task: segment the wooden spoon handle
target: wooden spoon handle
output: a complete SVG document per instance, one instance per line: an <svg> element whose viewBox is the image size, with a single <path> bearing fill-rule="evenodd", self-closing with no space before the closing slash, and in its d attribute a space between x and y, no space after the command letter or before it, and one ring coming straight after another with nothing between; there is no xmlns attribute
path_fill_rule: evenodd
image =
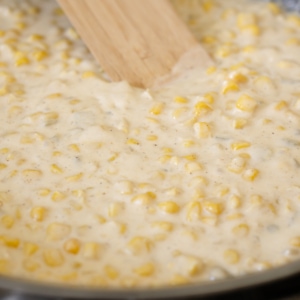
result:
<svg viewBox="0 0 300 300"><path fill-rule="evenodd" d="M190 49L197 45L197 42L186 26L179 18L168 0L57 0L60 4L70 19L72 23L92 53L113 81L127 80L132 85L143 87L149 87L154 81L158 77L169 73L172 68L181 56Z"/></svg>

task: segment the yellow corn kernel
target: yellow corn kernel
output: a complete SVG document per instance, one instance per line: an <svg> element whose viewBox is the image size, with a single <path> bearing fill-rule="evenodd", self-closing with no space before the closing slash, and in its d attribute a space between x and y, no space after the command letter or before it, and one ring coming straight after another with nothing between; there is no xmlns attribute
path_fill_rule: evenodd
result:
<svg viewBox="0 0 300 300"><path fill-rule="evenodd" d="M135 254L141 254L145 253L150 252L153 247L153 243L147 238L139 236L136 236L129 241L127 245L131 252Z"/></svg>
<svg viewBox="0 0 300 300"><path fill-rule="evenodd" d="M159 229L163 231L171 232L172 231L174 227L172 223L164 221L160 221L158 222L154 222L151 226Z"/></svg>
<svg viewBox="0 0 300 300"><path fill-rule="evenodd" d="M245 119L239 119L241 118L233 120L233 125L234 129L243 129L247 123L247 120Z"/></svg>
<svg viewBox="0 0 300 300"><path fill-rule="evenodd" d="M0 89L0 96L4 96L8 94L9 93L9 89L5 86L1 88Z"/></svg>
<svg viewBox="0 0 300 300"><path fill-rule="evenodd" d="M8 247L13 248L17 248L19 247L20 241L18 238L4 237L4 244Z"/></svg>
<svg viewBox="0 0 300 300"><path fill-rule="evenodd" d="M215 52L215 56L221 58L225 58L232 54L234 53L232 52L234 52L231 44L227 43L228 44L224 44L218 47Z"/></svg>
<svg viewBox="0 0 300 300"><path fill-rule="evenodd" d="M79 252L81 245L80 241L77 239L73 238L68 240L64 243L64 247L63 245L65 251L70 254L77 254Z"/></svg>
<svg viewBox="0 0 300 300"><path fill-rule="evenodd" d="M202 211L202 207L200 202L196 201L190 201L187 206L187 210L186 219L189 221L198 220L200 218Z"/></svg>
<svg viewBox="0 0 300 300"><path fill-rule="evenodd" d="M99 244L95 242L88 242L83 245L83 249L82 249L84 257L90 259L98 259L99 257L100 252L101 248Z"/></svg>
<svg viewBox="0 0 300 300"><path fill-rule="evenodd" d="M254 14L250 13L239 13L237 16L237 27L238 25L239 29L243 29L248 26L255 25L257 23L256 16Z"/></svg>
<svg viewBox="0 0 300 300"><path fill-rule="evenodd" d="M161 114L163 110L165 105L163 104L165 103L160 103L162 102L155 104L150 110L149 112L154 115L159 115Z"/></svg>
<svg viewBox="0 0 300 300"><path fill-rule="evenodd" d="M177 96L174 98L174 102L180 104L185 104L189 102L187 98L181 96Z"/></svg>
<svg viewBox="0 0 300 300"><path fill-rule="evenodd" d="M29 36L29 40L32 41L40 41L44 39L44 36L37 34L33 34Z"/></svg>
<svg viewBox="0 0 300 300"><path fill-rule="evenodd" d="M243 47L242 51L245 53L252 53L256 50L258 49L254 46L252 45L248 45L244 47Z"/></svg>
<svg viewBox="0 0 300 300"><path fill-rule="evenodd" d="M211 127L207 122L196 122L193 127L194 127L194 129L195 133L198 138L207 138L211 137L212 134Z"/></svg>
<svg viewBox="0 0 300 300"><path fill-rule="evenodd" d="M274 83L273 82L270 77L266 76L258 76L254 81L254 85L258 91L266 93L272 93L274 92L276 88Z"/></svg>
<svg viewBox="0 0 300 300"><path fill-rule="evenodd" d="M52 195L51 199L55 202L59 202L65 199L66 197L67 196L63 193L59 191L55 191Z"/></svg>
<svg viewBox="0 0 300 300"><path fill-rule="evenodd" d="M137 195L133 197L131 201L134 202L139 203L145 205L147 205L153 202L156 198L157 197L155 193L148 191L148 192Z"/></svg>
<svg viewBox="0 0 300 300"><path fill-rule="evenodd" d="M218 203L210 201L204 201L202 204L203 208L208 212L214 215L221 215L224 210L224 207L222 203Z"/></svg>
<svg viewBox="0 0 300 300"><path fill-rule="evenodd" d="M119 277L119 273L117 269L114 267L110 265L106 265L105 267L104 265L104 270L106 275L109 279L113 280Z"/></svg>
<svg viewBox="0 0 300 300"><path fill-rule="evenodd" d="M71 151L79 153L80 151L80 149L78 145L76 144L72 144L68 145L68 150L72 150Z"/></svg>
<svg viewBox="0 0 300 300"><path fill-rule="evenodd" d="M82 77L83 79L87 78L96 77L96 76L95 72L91 71L86 71L82 73Z"/></svg>
<svg viewBox="0 0 300 300"><path fill-rule="evenodd" d="M246 237L248 234L250 229L248 225L243 223L240 224L232 228L232 233L239 237Z"/></svg>
<svg viewBox="0 0 300 300"><path fill-rule="evenodd" d="M63 265L65 260L63 255L60 250L56 249L47 249L43 251L43 255L44 261L48 267L58 267L62 265Z"/></svg>
<svg viewBox="0 0 300 300"><path fill-rule="evenodd" d="M180 208L174 201L164 201L166 202L162 202L158 204L158 207L163 211L170 214L175 214L179 212Z"/></svg>
<svg viewBox="0 0 300 300"><path fill-rule="evenodd" d="M228 249L224 251L223 256L225 261L229 264L237 264L240 260L240 255L238 251L232 249Z"/></svg>
<svg viewBox="0 0 300 300"><path fill-rule="evenodd" d="M222 89L222 94L225 95L230 92L236 92L240 90L240 89L237 83L232 80L228 80L230 81L226 81Z"/></svg>
<svg viewBox="0 0 300 300"><path fill-rule="evenodd" d="M119 233L121 234L125 234L126 233L128 226L127 228L127 224L124 223L120 223L118 224L119 228Z"/></svg>
<svg viewBox="0 0 300 300"><path fill-rule="evenodd" d="M212 67L208 67L206 70L206 74L209 75L210 75L216 72L217 68L214 66L210 66Z"/></svg>
<svg viewBox="0 0 300 300"><path fill-rule="evenodd" d="M286 41L286 45L290 45L295 46L293 45L299 46L300 44L300 39L298 38L291 38Z"/></svg>
<svg viewBox="0 0 300 300"><path fill-rule="evenodd" d="M22 175L26 178L31 179L40 179L43 173L41 172L43 171L32 169L27 169L22 171Z"/></svg>
<svg viewBox="0 0 300 300"><path fill-rule="evenodd" d="M3 163L0 163L0 170L7 168L7 165Z"/></svg>
<svg viewBox="0 0 300 300"><path fill-rule="evenodd" d="M202 116L212 111L212 107L209 104L202 101L201 101L197 103L196 104L194 108L194 114L197 116Z"/></svg>
<svg viewBox="0 0 300 300"><path fill-rule="evenodd" d="M253 112L255 109L257 105L257 104L256 100L255 100L251 97L245 94L244 94L240 96L236 103L236 106L239 110L247 112Z"/></svg>
<svg viewBox="0 0 300 300"><path fill-rule="evenodd" d="M172 157L171 155L164 155L160 157L159 160L161 163L165 163L170 161Z"/></svg>
<svg viewBox="0 0 300 300"><path fill-rule="evenodd" d="M40 268L40 264L34 261L27 259L23 261L23 267L26 271L30 272L34 272L35 271L39 268Z"/></svg>
<svg viewBox="0 0 300 300"><path fill-rule="evenodd" d="M261 33L261 31L258 25L256 25L252 24L254 25L249 25L244 27L243 29L243 33L244 32L248 33L254 36L259 36Z"/></svg>
<svg viewBox="0 0 300 300"><path fill-rule="evenodd" d="M14 218L12 216L8 215L4 215L1 219L1 224L7 229L9 229L13 227L14 223Z"/></svg>
<svg viewBox="0 0 300 300"><path fill-rule="evenodd" d="M238 84L248 83L246 82L248 82L248 80L247 76L244 75L240 73L237 73L232 76L232 80Z"/></svg>
<svg viewBox="0 0 300 300"><path fill-rule="evenodd" d="M254 181L259 174L259 170L255 169L248 169L244 172L243 177L244 179L248 181Z"/></svg>
<svg viewBox="0 0 300 300"><path fill-rule="evenodd" d="M55 174L59 174L63 173L63 171L60 167L55 164L52 164L51 167L51 172Z"/></svg>
<svg viewBox="0 0 300 300"><path fill-rule="evenodd" d="M4 30L0 30L0 37L3 37L6 33Z"/></svg>
<svg viewBox="0 0 300 300"><path fill-rule="evenodd" d="M187 278L181 275L177 274L175 274L171 280L170 283L171 285L175 285L175 286L179 285L183 285L187 284L190 280Z"/></svg>
<svg viewBox="0 0 300 300"><path fill-rule="evenodd" d="M69 182L74 182L78 181L83 177L83 173L79 173L71 176L66 177L66 180Z"/></svg>
<svg viewBox="0 0 300 300"><path fill-rule="evenodd" d="M241 198L239 196L235 195L234 195L229 198L229 202L231 206L231 207L236 208L237 208L241 207L242 201L241 203Z"/></svg>
<svg viewBox="0 0 300 300"><path fill-rule="evenodd" d="M172 112L172 117L175 119L177 119L189 110L185 107L181 107L179 108L178 108L173 111Z"/></svg>
<svg viewBox="0 0 300 300"><path fill-rule="evenodd" d="M202 7L205 12L210 12L215 6L214 2L211 0L206 0L202 1Z"/></svg>
<svg viewBox="0 0 300 300"><path fill-rule="evenodd" d="M115 203L111 203L108 208L108 216L111 217L115 217L119 215L122 212L123 208L123 204L121 203L117 203L117 202Z"/></svg>
<svg viewBox="0 0 300 300"><path fill-rule="evenodd" d="M202 41L203 44L210 45L215 44L217 41L216 37L212 36L204 36L201 41Z"/></svg>
<svg viewBox="0 0 300 300"><path fill-rule="evenodd" d="M41 61L48 57L48 53L46 51L42 50L35 50L32 54L33 58L37 61Z"/></svg>
<svg viewBox="0 0 300 300"><path fill-rule="evenodd" d="M296 236L296 237L291 238L289 242L290 245L294 247L300 248L300 236Z"/></svg>
<svg viewBox="0 0 300 300"><path fill-rule="evenodd" d="M127 144L130 145L139 145L139 143L136 139L132 138L128 138L130 139L127 139Z"/></svg>
<svg viewBox="0 0 300 300"><path fill-rule="evenodd" d="M286 106L288 106L286 101L282 100L275 104L274 109L279 111L284 109L288 107Z"/></svg>
<svg viewBox="0 0 300 300"><path fill-rule="evenodd" d="M24 55L18 55L15 60L15 64L17 67L30 64L30 60Z"/></svg>
<svg viewBox="0 0 300 300"><path fill-rule="evenodd" d="M155 271L155 267L153 263L147 263L139 267L134 269L134 272L140 276L145 277L152 276Z"/></svg>
<svg viewBox="0 0 300 300"><path fill-rule="evenodd" d="M297 15L289 15L287 18L288 22L298 27L300 27L300 17Z"/></svg>
<svg viewBox="0 0 300 300"><path fill-rule="evenodd" d="M252 195L250 196L251 204L252 204L256 206L262 206L263 204L263 199L261 195L258 195L254 194L256 195Z"/></svg>
<svg viewBox="0 0 300 300"><path fill-rule="evenodd" d="M38 192L39 195L42 196L48 196L49 195L51 191L49 189L45 188L41 189L39 189Z"/></svg>
<svg viewBox="0 0 300 300"><path fill-rule="evenodd" d="M39 250L39 246L33 243L29 242L24 242L23 247L23 251L26 256L30 256L34 254Z"/></svg>
<svg viewBox="0 0 300 300"><path fill-rule="evenodd" d="M197 160L197 155L195 154L192 154L184 156L185 159L190 161L194 161Z"/></svg>
<svg viewBox="0 0 300 300"><path fill-rule="evenodd" d="M236 142L231 144L231 149L235 151L242 149L247 148L251 146L251 143L244 141L239 141L241 142Z"/></svg>
<svg viewBox="0 0 300 300"><path fill-rule="evenodd" d="M155 135L148 135L147 138L147 140L151 141L155 141L159 138Z"/></svg>
<svg viewBox="0 0 300 300"><path fill-rule="evenodd" d="M272 14L277 15L281 12L281 10L280 6L276 3L271 2L267 4L268 9L269 9Z"/></svg>
<svg viewBox="0 0 300 300"><path fill-rule="evenodd" d="M235 220L240 219L244 217L244 215L240 213L235 213L230 215L229 215L225 218L230 221L232 220Z"/></svg>
<svg viewBox="0 0 300 300"><path fill-rule="evenodd" d="M215 100L216 93L210 92L212 93L208 93L204 94L203 99L204 101L210 104L212 104L216 101Z"/></svg>
<svg viewBox="0 0 300 300"><path fill-rule="evenodd" d="M71 227L68 225L67 224L54 222L55 223L51 223L47 228L47 238L52 241L58 241L66 238L71 232Z"/></svg>
<svg viewBox="0 0 300 300"><path fill-rule="evenodd" d="M46 212L46 208L44 207L39 206L32 208L32 209L30 213L31 218L35 220L40 222L44 220Z"/></svg>
<svg viewBox="0 0 300 300"><path fill-rule="evenodd" d="M129 195L133 193L133 184L132 182L127 180L123 180L123 181L118 182L117 186L120 193L124 195Z"/></svg>

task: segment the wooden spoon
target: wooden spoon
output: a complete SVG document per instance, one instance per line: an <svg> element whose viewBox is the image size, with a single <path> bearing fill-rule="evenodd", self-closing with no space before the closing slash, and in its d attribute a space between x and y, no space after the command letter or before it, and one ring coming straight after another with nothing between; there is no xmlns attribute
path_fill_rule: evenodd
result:
<svg viewBox="0 0 300 300"><path fill-rule="evenodd" d="M57 0L62 8L96 59L113 81L127 80L131 85L142 87L150 87L157 78L170 73L172 69L182 56L192 49L197 49L197 59L204 63L210 60L208 55L197 42L186 26L177 15L168 0Z"/></svg>

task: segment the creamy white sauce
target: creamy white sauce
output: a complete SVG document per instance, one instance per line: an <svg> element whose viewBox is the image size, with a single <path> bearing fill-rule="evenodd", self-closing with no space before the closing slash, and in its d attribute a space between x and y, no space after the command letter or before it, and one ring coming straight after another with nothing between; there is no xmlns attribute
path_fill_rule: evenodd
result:
<svg viewBox="0 0 300 300"><path fill-rule="evenodd" d="M281 265L299 257L300 237L299 229L300 189L299 179L300 113L300 19L258 1L173 1L177 9L215 61L215 65L206 70L196 68L155 89L145 90L135 89L124 82L110 83L53 1L0 1L0 43L1 108L0 113L0 201L0 272L6 275L81 285L120 286L153 286L197 282L239 275ZM240 14L246 12L241 19L248 20L246 25L236 24ZM240 105L245 99L248 108L245 112ZM166 207L171 209L173 213L163 211ZM225 87L232 81L231 90Z"/></svg>

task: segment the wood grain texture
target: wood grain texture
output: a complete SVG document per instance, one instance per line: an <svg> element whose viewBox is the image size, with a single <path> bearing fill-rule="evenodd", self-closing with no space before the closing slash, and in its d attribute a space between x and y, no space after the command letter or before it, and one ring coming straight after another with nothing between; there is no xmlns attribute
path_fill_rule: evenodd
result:
<svg viewBox="0 0 300 300"><path fill-rule="evenodd" d="M154 82L156 78L169 73L180 57L190 49L197 45L197 42L185 25L176 14L168 0L57 0L82 38L94 56L113 81L127 80L131 85L142 87L148 87Z"/></svg>

